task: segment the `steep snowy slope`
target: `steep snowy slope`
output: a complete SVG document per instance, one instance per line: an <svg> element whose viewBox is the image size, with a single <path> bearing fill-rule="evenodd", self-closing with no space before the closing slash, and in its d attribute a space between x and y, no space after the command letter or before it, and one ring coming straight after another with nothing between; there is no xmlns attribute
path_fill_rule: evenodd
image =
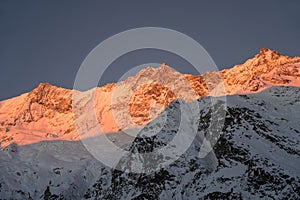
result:
<svg viewBox="0 0 300 200"><path fill-rule="evenodd" d="M0 152L0 197L4 199L10 198L15 199L96 199L217 199L256 199L260 198L275 199L300 199L300 193L300 123L300 87L273 87L259 93L246 95L235 95L227 97L227 107L223 106L222 99L216 99L214 106L219 108L212 110L209 97L200 98L197 102L201 108L197 135L188 149L180 158L173 163L154 172L147 172L153 163L163 161L164 157L159 155L155 158L148 158L144 163L143 167L146 173L142 174L129 173L110 169L96 160L86 151L81 142L57 141L46 141L24 146L11 144ZM167 107L163 114L146 125L137 138L132 141L121 133L114 134L110 136L115 141L122 141L121 147L130 151L119 162L119 169L126 169L130 171L132 159L136 159L133 152L150 152L155 149L164 147L175 137L178 127L179 106L182 100L176 100ZM202 158L198 155L205 134L208 138L209 124L212 116L217 117L225 112L225 119L224 126L215 128L220 137L213 149L206 157ZM154 129L161 129L158 133L153 135ZM190 133L186 131L185 136L189 137ZM142 155L139 159L146 159ZM167 123L163 123L166 119Z"/></svg>
<svg viewBox="0 0 300 200"><path fill-rule="evenodd" d="M92 197L107 199L115 198L134 199L217 199L256 199L260 198L275 199L298 199L300 195L300 173L299 169L300 161L300 130L299 119L300 89L291 87L274 87L263 92L250 95L239 95L229 96L227 100L226 118L221 136L214 148L214 153L203 159L198 157L199 145L199 140L195 140L184 156L169 166L155 173L143 175L129 174L114 171L106 176L99 179L98 183L90 193ZM208 124L207 118L210 114L206 98L202 98L198 102L205 105L202 111L204 115L200 119L198 137L207 132ZM143 140L137 139L132 145L142 150L149 147L164 145L164 141L153 139L147 139L148 147ZM213 160L215 154L218 163L215 169ZM169 126L165 134L173 134ZM103 185L103 180L107 180L110 176L114 177Z"/></svg>

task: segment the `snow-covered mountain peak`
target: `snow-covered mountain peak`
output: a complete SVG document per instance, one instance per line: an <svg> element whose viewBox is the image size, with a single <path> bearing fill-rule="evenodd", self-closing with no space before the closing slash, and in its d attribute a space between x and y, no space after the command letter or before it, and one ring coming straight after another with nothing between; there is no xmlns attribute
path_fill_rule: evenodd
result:
<svg viewBox="0 0 300 200"><path fill-rule="evenodd" d="M299 77L300 57L296 57L292 58L288 56L284 56L275 51L266 48L262 48L253 58L248 59L245 63L236 65L232 68L222 70L221 73L222 79L227 92L229 94L257 92L272 86L277 85L284 85L299 86Z"/></svg>
<svg viewBox="0 0 300 200"><path fill-rule="evenodd" d="M162 63L160 67L156 68L148 67L138 72L135 76L129 77L123 81L95 88L95 97L92 101L88 95L84 92L70 90L54 86L47 83L42 83L30 92L11 99L0 102L0 132L3 136L3 139L0 138L1 145L6 145L12 142L20 144L24 144L46 139L51 135L57 136L56 139L65 139L69 140L78 139L73 119L85 113L95 112L97 120L103 132L108 133L142 126L149 122L159 115L161 111L167 107L170 103L176 99L181 98L187 101L192 101L200 97L211 96L221 96L231 94L242 94L255 93L274 86L300 86L300 57L291 58L287 56L283 56L275 51L266 48L262 48L259 53L242 64L237 65L232 68L223 70L218 72L210 72L197 76L189 74L182 74L174 70L165 63ZM73 116L73 93L79 94L81 103L86 102L80 110ZM34 133L37 137L31 141L23 139L28 131Z"/></svg>
<svg viewBox="0 0 300 200"><path fill-rule="evenodd" d="M27 98L30 104L35 103L42 105L48 108L56 110L59 112L66 112L71 111L71 103L70 105L72 91L67 89L57 87L52 85L48 83L40 83L37 87L30 92L29 91L28 98Z"/></svg>
<svg viewBox="0 0 300 200"><path fill-rule="evenodd" d="M265 47L262 47L259 51L259 53L254 57L263 57L269 59L276 59L280 57L280 56L279 52L270 49Z"/></svg>
<svg viewBox="0 0 300 200"><path fill-rule="evenodd" d="M173 73L175 71L169 66L168 66L166 62L163 62L160 66L155 68L156 67L149 66L139 71L137 75L139 74L148 73L171 73L169 72Z"/></svg>

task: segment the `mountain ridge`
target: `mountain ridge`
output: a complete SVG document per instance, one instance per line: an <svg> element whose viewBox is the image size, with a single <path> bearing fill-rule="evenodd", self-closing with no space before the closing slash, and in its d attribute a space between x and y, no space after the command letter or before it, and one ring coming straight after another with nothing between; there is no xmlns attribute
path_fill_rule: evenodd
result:
<svg viewBox="0 0 300 200"><path fill-rule="evenodd" d="M95 97L94 101L95 105L96 116L103 132L108 133L144 125L159 115L164 108L177 98L181 98L188 102L206 96L220 96L234 94L242 94L259 92L267 88L278 85L295 86L300 86L300 57L291 58L287 56L282 56L277 52L263 47L255 56L249 59L242 64L236 65L229 69L224 69L219 72L213 71L196 76L189 74L182 74L175 71L164 62L159 68L148 67L138 72L135 76L129 77L123 81L116 83L107 84L103 86L95 88ZM0 141L1 146L5 146L11 142L24 143L24 133L29 132L36 136L31 142L52 139L80 139L73 121L72 107L74 107L72 98L78 91L63 88L52 85L48 83L41 83L31 91L14 98L6 100L0 102ZM88 106L93 109L92 101ZM129 110L129 114L123 114ZM49 137L50 134L55 137ZM76 113L79 115L83 113Z"/></svg>

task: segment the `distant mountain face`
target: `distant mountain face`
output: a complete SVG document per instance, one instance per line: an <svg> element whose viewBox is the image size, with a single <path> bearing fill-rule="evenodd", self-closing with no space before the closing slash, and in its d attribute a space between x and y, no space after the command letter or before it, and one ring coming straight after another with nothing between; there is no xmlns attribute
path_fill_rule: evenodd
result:
<svg viewBox="0 0 300 200"><path fill-rule="evenodd" d="M163 155L147 158L142 153L140 157L133 157L133 152L149 152L166 146L178 131L178 118L181 114L179 107L181 100L171 102L164 111L165 115L160 115L146 125L135 139L122 148L129 151L118 163L120 169L131 169L131 159L138 159L145 160L143 168L146 172L141 174L129 173L108 168L91 156L79 141L45 141L29 145L21 146L14 144L9 145L0 152L0 197L5 199L9 198L18 199L300 199L300 170L300 123L300 87L292 87L282 86L270 88L258 93L227 96L227 107L219 107L213 116L217 116L218 112L225 112L224 126L220 130L220 138L209 154L203 158L199 157L199 149L203 141L204 136L208 137L209 124L212 114L211 103L211 97L204 97L192 102L183 104L197 103L201 107L197 135L188 149L177 161L154 172L147 172L153 163L162 159ZM124 140L121 133L117 133L111 136L116 140ZM153 130L159 127L163 128L155 135L149 135L149 130ZM215 99L221 103L215 105L222 105L221 99ZM167 117L166 123L160 118ZM185 135L189 137L189 131Z"/></svg>
<svg viewBox="0 0 300 200"><path fill-rule="evenodd" d="M222 79L225 80L224 82L227 93L231 94L242 93L256 92L275 85L284 85L299 86L299 82L300 72L299 68L300 66L300 57L291 58L287 56L281 56L278 52L270 50L266 48L262 48L258 54L255 57L248 60L242 65L237 65L230 69L226 69L221 72Z"/></svg>
<svg viewBox="0 0 300 200"><path fill-rule="evenodd" d="M14 98L0 102L0 143L2 147L14 142L20 144L28 144L44 140L56 140L60 139L73 141L79 139L74 122L74 116L76 118L82 115L86 112L91 112L95 111L98 122L102 132L108 133L141 126L145 125L159 115L170 103L176 99L181 98L188 102L206 96L219 96L231 94L247 94L261 91L272 86L280 85L291 86L300 86L300 57L291 58L287 56L282 56L277 52L262 47L259 53L252 58L248 60L243 64L237 65L230 69L226 69L219 72L210 72L197 76L175 72L165 64L156 69L149 67L142 70L135 76L118 83L109 84L95 89L95 98L91 100L92 93L69 90L42 83L32 91ZM74 103L72 98L74 94L80 93L80 101L82 107L73 112Z"/></svg>

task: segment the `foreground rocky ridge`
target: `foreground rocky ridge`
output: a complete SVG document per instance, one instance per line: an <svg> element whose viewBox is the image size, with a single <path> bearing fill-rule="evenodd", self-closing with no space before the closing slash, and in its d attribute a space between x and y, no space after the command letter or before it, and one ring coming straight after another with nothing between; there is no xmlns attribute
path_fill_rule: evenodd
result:
<svg viewBox="0 0 300 200"><path fill-rule="evenodd" d="M259 93L243 95L227 96L227 108L219 105L223 105L222 100L216 98L217 113L212 113L211 97L200 98L197 102L201 108L197 135L188 149L177 161L155 172L146 172L142 174L128 173L108 168L93 158L79 141L45 141L34 144L22 146L12 144L3 149L0 153L0 194L1 198L24 199L163 199L257 199L261 198L274 199L300 199L300 176L298 168L300 164L300 127L299 123L300 89L296 87L273 87ZM147 152L167 145L177 133L178 129L177 121L180 114L179 105L184 102L176 100L169 105L164 112L165 114L148 123L135 139L127 145L128 155L121 159L119 164L122 169L135 166L127 165L132 157L131 152ZM225 120L224 125L220 130L220 138L209 154L203 158L199 157L199 152L203 138L207 134L212 116L217 116L219 112L225 112ZM156 135L149 136L149 130L161 129ZM115 139L121 138L122 133L115 133ZM151 163L145 162L144 169L151 167ZM167 116L167 123L160 119ZM164 155L157 155L157 159L162 158Z"/></svg>

